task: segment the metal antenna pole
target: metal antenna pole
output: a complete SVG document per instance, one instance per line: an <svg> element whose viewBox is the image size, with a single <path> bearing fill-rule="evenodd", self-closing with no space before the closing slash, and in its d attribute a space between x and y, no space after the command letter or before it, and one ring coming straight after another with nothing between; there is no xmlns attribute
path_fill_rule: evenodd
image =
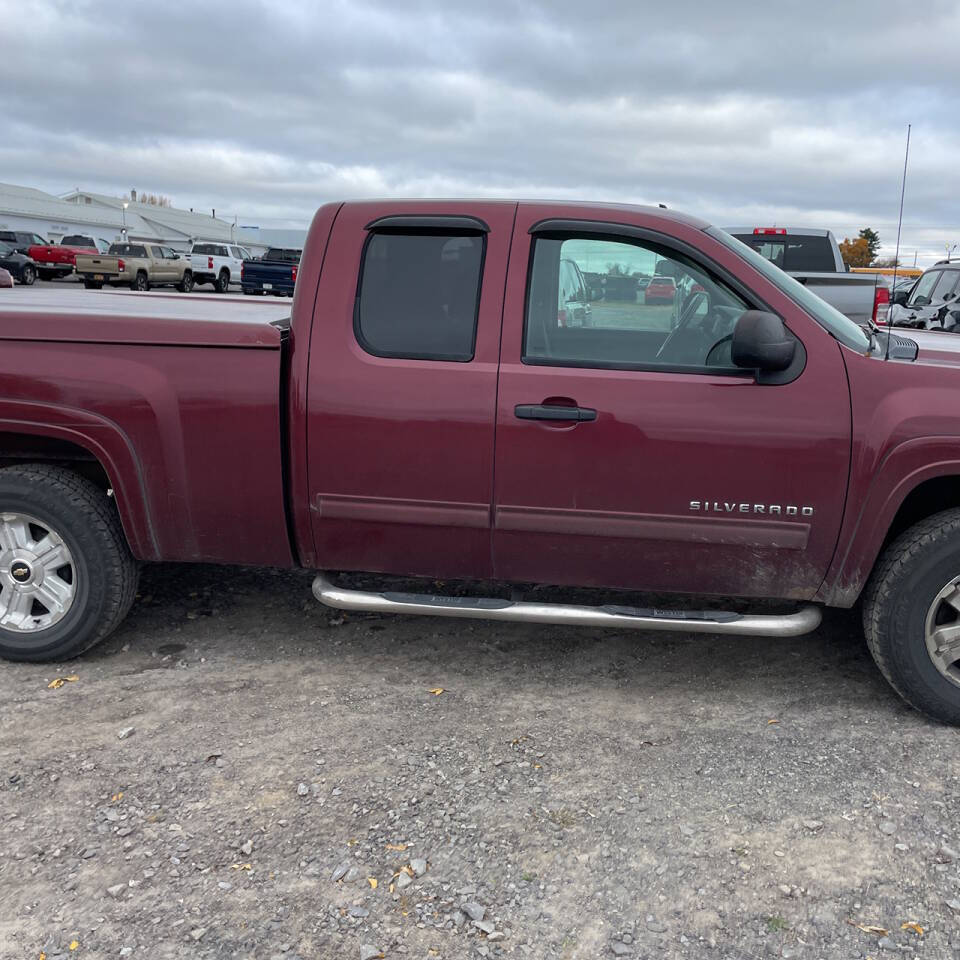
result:
<svg viewBox="0 0 960 960"><path fill-rule="evenodd" d="M904 165L902 181L898 225L894 269L891 289L895 290L896 286L899 255L906 180L911 130L911 124L908 123ZM890 341L892 336L891 325L888 317L888 325L885 355L885 360L889 359Z"/></svg>

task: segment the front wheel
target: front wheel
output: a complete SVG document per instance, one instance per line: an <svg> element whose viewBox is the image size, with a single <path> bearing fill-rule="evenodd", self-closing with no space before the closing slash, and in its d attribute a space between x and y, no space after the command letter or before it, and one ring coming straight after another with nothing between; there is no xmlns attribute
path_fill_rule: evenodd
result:
<svg viewBox="0 0 960 960"><path fill-rule="evenodd" d="M21 273L20 282L24 285L28 286L33 285L37 278L36 269L30 264L25 264Z"/></svg>
<svg viewBox="0 0 960 960"><path fill-rule="evenodd" d="M937 720L960 726L960 509L952 509L933 516L908 529L886 549L876 567L864 595L864 627L870 651L886 679L902 697L916 709Z"/></svg>
<svg viewBox="0 0 960 960"><path fill-rule="evenodd" d="M40 662L76 656L106 637L123 619L134 599L139 569L129 550L115 509L105 492L75 472L48 465L24 465L0 469L0 656L11 660Z"/></svg>

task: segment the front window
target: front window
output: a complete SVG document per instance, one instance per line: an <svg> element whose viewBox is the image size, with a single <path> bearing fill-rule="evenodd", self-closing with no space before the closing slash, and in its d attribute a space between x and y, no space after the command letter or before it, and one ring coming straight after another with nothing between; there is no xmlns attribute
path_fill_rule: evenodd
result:
<svg viewBox="0 0 960 960"><path fill-rule="evenodd" d="M941 277L943 271L935 270L924 273L914 288L908 302L907 306L912 307L920 307L928 305L932 302L934 289Z"/></svg>
<svg viewBox="0 0 960 960"><path fill-rule="evenodd" d="M705 232L728 248L756 270L790 299L799 306L838 340L858 352L867 353L870 348L870 340L859 326L786 273L775 266L749 246L717 227L708 227Z"/></svg>
<svg viewBox="0 0 960 960"><path fill-rule="evenodd" d="M529 286L523 357L527 364L641 369L684 368L692 372L717 372L719 368L731 368L730 341L736 322L749 306L739 295L684 255L636 241L589 237L542 235L535 240Z"/></svg>

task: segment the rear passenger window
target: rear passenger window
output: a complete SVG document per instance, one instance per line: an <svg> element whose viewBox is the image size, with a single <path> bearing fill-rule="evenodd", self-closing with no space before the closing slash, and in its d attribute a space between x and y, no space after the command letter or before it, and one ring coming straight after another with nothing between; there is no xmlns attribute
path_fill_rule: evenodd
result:
<svg viewBox="0 0 960 960"><path fill-rule="evenodd" d="M380 232L371 234L365 248L354 318L355 331L358 341L367 352L382 357L435 360L470 361L474 356L484 245L483 235L428 231L414 233Z"/></svg>

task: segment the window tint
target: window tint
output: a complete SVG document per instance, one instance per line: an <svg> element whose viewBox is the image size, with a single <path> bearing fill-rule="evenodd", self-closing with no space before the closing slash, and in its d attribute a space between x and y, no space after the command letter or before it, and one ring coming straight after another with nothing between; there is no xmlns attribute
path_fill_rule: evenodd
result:
<svg viewBox="0 0 960 960"><path fill-rule="evenodd" d="M473 358L485 238L478 234L468 235L429 232L407 233L384 232L371 234L366 246L355 315L356 336L364 349L377 356L423 359L468 361Z"/></svg>
<svg viewBox="0 0 960 960"><path fill-rule="evenodd" d="M208 255L213 254L212 246L209 244L200 243L202 244L194 244L191 252L195 254Z"/></svg>
<svg viewBox="0 0 960 960"><path fill-rule="evenodd" d="M946 295L950 293L955 285L959 274L955 271L949 270L944 270L941 274L940 278L933 290L931 297L931 301L942 301Z"/></svg>
<svg viewBox="0 0 960 960"><path fill-rule="evenodd" d="M525 363L596 367L660 367L731 368L729 338L739 317L747 308L746 301L687 258L638 243L595 238L542 237L535 240L528 298L523 357Z"/></svg>
<svg viewBox="0 0 960 960"><path fill-rule="evenodd" d="M162 250L159 246L151 246L150 249L152 256L156 259L163 259L164 254Z"/></svg>
<svg viewBox="0 0 960 960"><path fill-rule="evenodd" d="M908 303L909 306L923 306L931 302L931 295L934 288L940 279L942 271L934 270L923 274L913 290Z"/></svg>
<svg viewBox="0 0 960 960"><path fill-rule="evenodd" d="M239 259L243 259L243 254L239 247L230 247L230 253L234 258Z"/></svg>
<svg viewBox="0 0 960 960"><path fill-rule="evenodd" d="M782 269L789 271L806 272L837 272L833 248L828 237L824 236L785 235L773 237L767 235L737 234L738 239L750 246L766 259Z"/></svg>

